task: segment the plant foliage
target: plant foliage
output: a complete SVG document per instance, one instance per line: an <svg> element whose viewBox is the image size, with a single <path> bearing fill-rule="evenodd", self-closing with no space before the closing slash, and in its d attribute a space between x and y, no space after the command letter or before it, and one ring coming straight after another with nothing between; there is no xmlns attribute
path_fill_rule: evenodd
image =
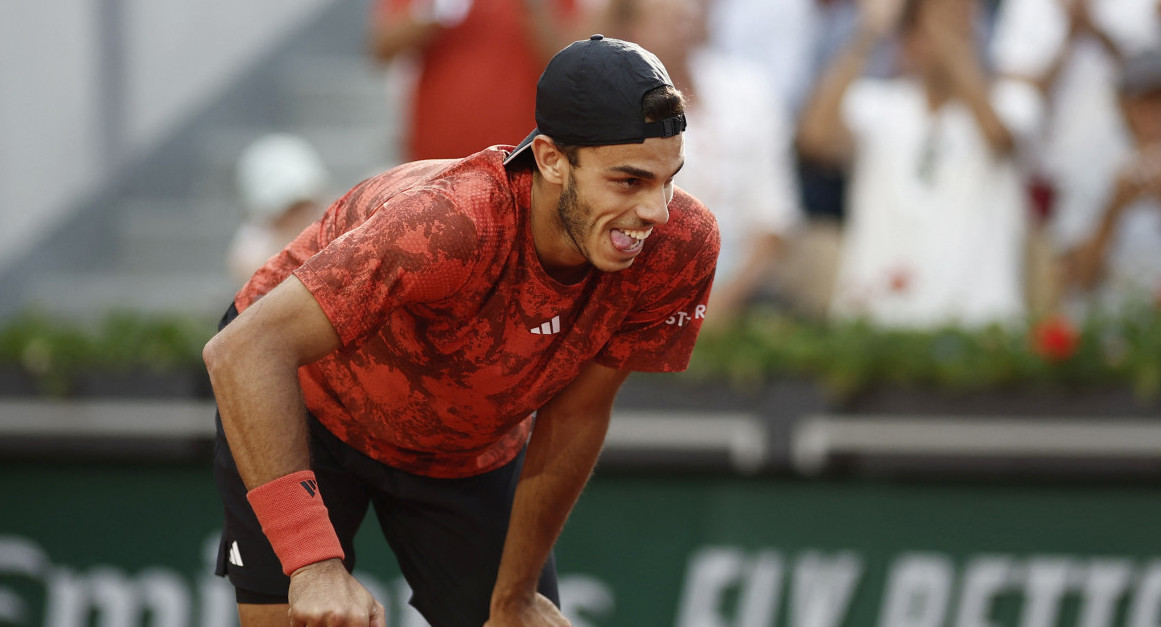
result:
<svg viewBox="0 0 1161 627"><path fill-rule="evenodd" d="M690 366L690 377L722 379L741 385L760 385L775 378L812 378L839 399L882 385L923 386L957 393L1016 386L1063 387L1071 389L1116 386L1130 387L1142 401L1151 402L1161 397L1161 309L1143 307L1116 317L1091 317L1080 328L1061 318L1046 318L1019 325L969 329L952 327L926 330L883 329L861 321L827 322L803 320L775 310L756 309L725 332L703 332ZM81 371L186 371L203 368L200 352L217 327L211 322L183 317L117 312L95 325L64 321L30 311L0 325L0 368L32 375L46 394L67 394L71 377Z"/></svg>
<svg viewBox="0 0 1161 627"><path fill-rule="evenodd" d="M71 377L83 371L185 371L202 368L201 350L216 328L210 323L186 317L149 315L126 312L113 312L96 325L57 319L34 312L28 312L9 320L0 327L0 367L33 375L43 393L60 395L68 392Z"/></svg>
<svg viewBox="0 0 1161 627"><path fill-rule="evenodd" d="M702 334L689 369L694 376L724 378L738 384L754 385L779 377L803 377L816 380L837 397L847 397L879 385L924 386L957 393L1016 386L1059 387L1078 389L1089 387L1129 386L1141 401L1155 401L1161 393L1161 310L1146 306L1115 317L1092 316L1078 327L1062 317L1048 317L1017 325L970 329L951 327L921 330L885 329L861 321L831 322L805 321L771 310L755 310L724 332Z"/></svg>

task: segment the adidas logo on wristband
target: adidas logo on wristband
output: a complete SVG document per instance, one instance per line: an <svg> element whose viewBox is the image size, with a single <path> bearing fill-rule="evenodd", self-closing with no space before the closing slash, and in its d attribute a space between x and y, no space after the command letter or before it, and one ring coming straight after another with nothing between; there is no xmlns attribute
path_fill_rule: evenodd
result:
<svg viewBox="0 0 1161 627"><path fill-rule="evenodd" d="M289 576L301 567L328 559L345 557L344 551L332 525L314 474L307 469L286 475L250 490L246 495L253 511L283 568L283 573ZM302 487L307 495L297 490Z"/></svg>

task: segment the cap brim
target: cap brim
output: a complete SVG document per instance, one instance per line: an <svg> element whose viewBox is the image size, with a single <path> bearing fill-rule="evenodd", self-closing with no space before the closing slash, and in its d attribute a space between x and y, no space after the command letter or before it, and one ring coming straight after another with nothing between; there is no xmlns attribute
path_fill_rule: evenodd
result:
<svg viewBox="0 0 1161 627"><path fill-rule="evenodd" d="M521 155L526 153L536 136L540 134L538 128L534 128L530 134L519 144L512 151L503 162L504 165L508 165Z"/></svg>

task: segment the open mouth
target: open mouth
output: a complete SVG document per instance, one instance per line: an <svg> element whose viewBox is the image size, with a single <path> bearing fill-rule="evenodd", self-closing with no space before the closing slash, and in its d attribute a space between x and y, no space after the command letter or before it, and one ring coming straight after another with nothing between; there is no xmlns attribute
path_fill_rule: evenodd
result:
<svg viewBox="0 0 1161 627"><path fill-rule="evenodd" d="M645 239L652 233L653 228L650 227L642 229L611 229L611 241L615 249L624 254L637 254L642 250Z"/></svg>

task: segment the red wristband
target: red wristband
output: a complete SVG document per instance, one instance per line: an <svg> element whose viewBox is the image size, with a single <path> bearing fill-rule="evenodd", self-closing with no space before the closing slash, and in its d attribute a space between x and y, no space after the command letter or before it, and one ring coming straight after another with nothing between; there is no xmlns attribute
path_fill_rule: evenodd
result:
<svg viewBox="0 0 1161 627"><path fill-rule="evenodd" d="M288 576L301 567L332 558L343 559L345 555L332 525L312 471L303 470L276 479L247 492L247 498L261 525L263 531L272 546L282 565L284 573Z"/></svg>

